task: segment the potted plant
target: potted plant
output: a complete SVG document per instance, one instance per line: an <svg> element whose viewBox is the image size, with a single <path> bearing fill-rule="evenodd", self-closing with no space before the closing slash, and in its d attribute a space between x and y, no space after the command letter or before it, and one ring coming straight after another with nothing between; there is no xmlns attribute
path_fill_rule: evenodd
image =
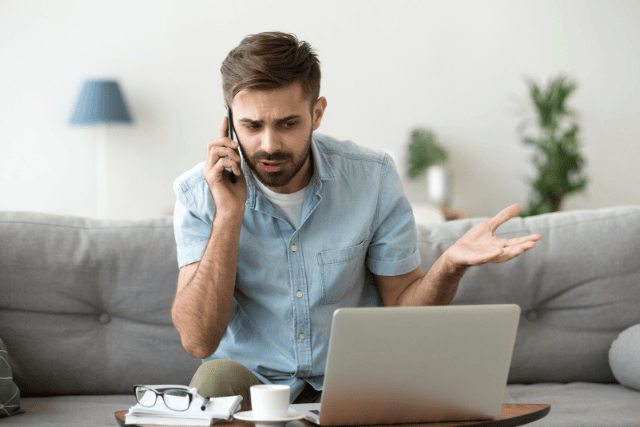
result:
<svg viewBox="0 0 640 427"><path fill-rule="evenodd" d="M529 90L537 118L535 125L526 120L519 124L518 131L523 143L533 146L538 150L533 157L537 172L537 178L528 180L532 187L528 203L518 216L523 217L558 211L567 195L585 190L588 180L582 169L585 161L580 152L580 144L578 139L579 127L575 119L577 113L567 108L566 103L569 96L576 90L577 86L565 77L561 76L550 82L546 89L541 90L536 83L529 79ZM525 130L533 130L536 136L524 136Z"/></svg>
<svg viewBox="0 0 640 427"><path fill-rule="evenodd" d="M452 177L450 172L443 164L447 162L448 156L445 150L439 145L433 132L428 130L420 129L416 129L411 132L410 142L408 146L409 178L413 180L417 180L427 175L427 193L431 202L435 203L442 206L448 206L450 202Z"/></svg>

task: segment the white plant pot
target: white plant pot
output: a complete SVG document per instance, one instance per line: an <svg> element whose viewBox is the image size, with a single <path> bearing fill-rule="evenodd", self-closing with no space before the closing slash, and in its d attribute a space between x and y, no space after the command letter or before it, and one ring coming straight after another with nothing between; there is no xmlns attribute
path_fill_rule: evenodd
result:
<svg viewBox="0 0 640 427"><path fill-rule="evenodd" d="M453 178L452 174L445 165L433 165L427 169L427 196L430 202L440 206L450 206L451 202Z"/></svg>

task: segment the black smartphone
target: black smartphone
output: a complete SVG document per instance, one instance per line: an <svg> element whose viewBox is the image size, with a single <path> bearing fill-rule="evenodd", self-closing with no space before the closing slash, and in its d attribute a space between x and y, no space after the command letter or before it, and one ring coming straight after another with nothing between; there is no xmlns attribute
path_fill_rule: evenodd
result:
<svg viewBox="0 0 640 427"><path fill-rule="evenodd" d="M230 107L227 108L228 128L228 138L232 140L234 139L233 137L234 129L233 127L232 112ZM231 182L234 183L237 181L237 178L233 172L234 171L230 171L230 173L229 177Z"/></svg>

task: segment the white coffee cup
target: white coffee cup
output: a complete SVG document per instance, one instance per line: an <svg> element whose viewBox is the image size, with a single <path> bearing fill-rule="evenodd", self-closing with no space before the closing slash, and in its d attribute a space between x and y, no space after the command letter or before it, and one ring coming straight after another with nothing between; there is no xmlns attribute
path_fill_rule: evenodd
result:
<svg viewBox="0 0 640 427"><path fill-rule="evenodd" d="M286 385L265 384L263 385L255 385L250 387L251 403L253 415L255 419L264 420L276 420L286 418L288 415L290 394L290 387Z"/></svg>

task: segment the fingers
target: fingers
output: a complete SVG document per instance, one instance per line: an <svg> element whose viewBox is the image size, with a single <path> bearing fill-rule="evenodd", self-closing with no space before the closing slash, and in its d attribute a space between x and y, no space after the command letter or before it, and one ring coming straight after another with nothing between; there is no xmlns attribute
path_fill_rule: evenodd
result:
<svg viewBox="0 0 640 427"><path fill-rule="evenodd" d="M517 203L506 208L501 211L494 217L488 220L487 219L487 223L491 229L494 233L498 227L509 220L516 216L521 210L521 206Z"/></svg>
<svg viewBox="0 0 640 427"><path fill-rule="evenodd" d="M539 240L543 237L539 234L532 234L532 235L515 238L510 239L506 239L505 245L508 246L513 246L526 243L529 242L534 242Z"/></svg>
<svg viewBox="0 0 640 427"><path fill-rule="evenodd" d="M214 139L214 142L210 142L210 145L208 149L208 156L212 157L214 164L218 159L228 157L232 160L241 163L241 158L237 150L226 146L221 146L217 144Z"/></svg>
<svg viewBox="0 0 640 427"><path fill-rule="evenodd" d="M228 165L224 167L232 168L235 174L238 175L241 173L240 169L241 159L237 151L225 146L218 145L225 142L224 141L216 140L211 140L208 144L206 163L206 170L213 170L215 166L224 160L223 164ZM229 156L229 159L225 158Z"/></svg>
<svg viewBox="0 0 640 427"><path fill-rule="evenodd" d="M237 163L229 159L225 158L222 158L214 165L213 170L216 175L221 177L224 176L224 170L228 168L231 169L236 176L241 176L242 173Z"/></svg>
<svg viewBox="0 0 640 427"><path fill-rule="evenodd" d="M224 116L223 120L219 133L219 138L227 138L229 137L228 132L228 117L226 116Z"/></svg>
<svg viewBox="0 0 640 427"><path fill-rule="evenodd" d="M228 119L225 115L223 118L219 133L219 137L208 142L207 146L206 165L206 169L210 171L217 171L221 178L221 170L225 168L230 168L236 176L240 176L242 172L240 165L241 159L239 152L239 144L228 137ZM220 167L216 168L220 163Z"/></svg>
<svg viewBox="0 0 640 427"><path fill-rule="evenodd" d="M543 237L538 234L534 234L529 236L525 236L517 238L505 240L504 252L500 258L497 262L502 262L507 261L512 259L537 246L536 241L541 239Z"/></svg>
<svg viewBox="0 0 640 427"><path fill-rule="evenodd" d="M530 241L516 246L512 246L504 248L503 258L497 262L502 262L510 260L516 257L521 255L525 252L537 246L534 241Z"/></svg>

